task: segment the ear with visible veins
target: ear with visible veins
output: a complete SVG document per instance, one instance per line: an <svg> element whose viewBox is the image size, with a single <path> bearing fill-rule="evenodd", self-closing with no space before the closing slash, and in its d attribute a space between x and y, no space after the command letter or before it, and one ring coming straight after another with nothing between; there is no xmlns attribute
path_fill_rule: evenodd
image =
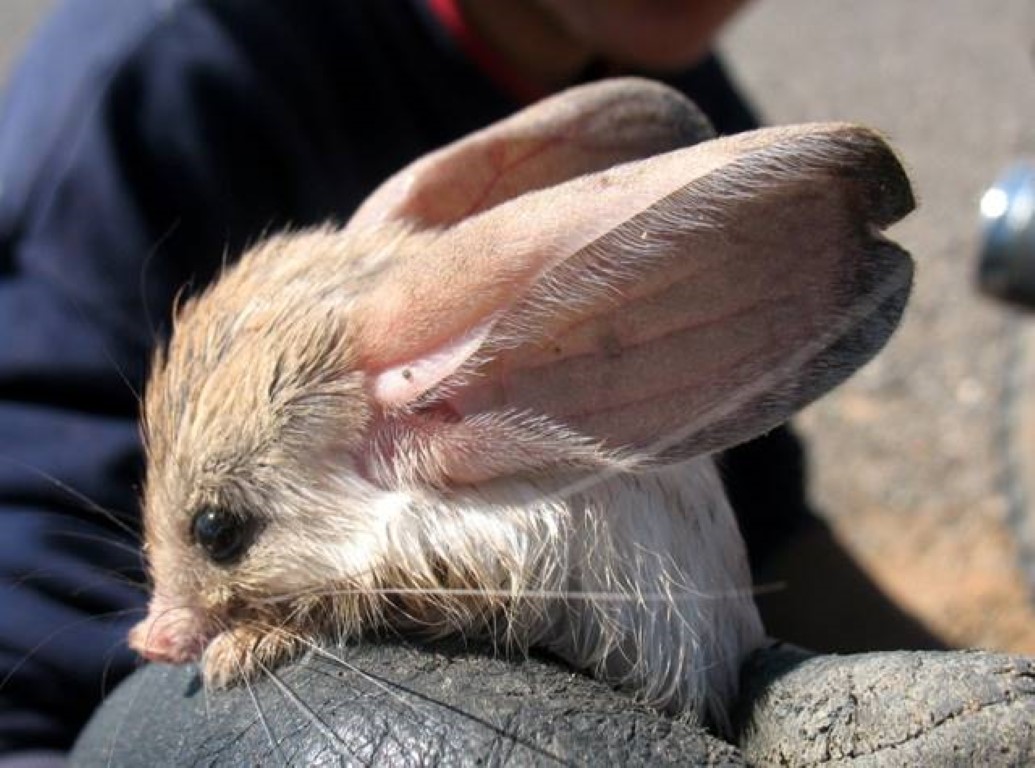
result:
<svg viewBox="0 0 1035 768"><path fill-rule="evenodd" d="M877 134L857 126L826 124L762 130L671 151L670 143L686 144L696 111L676 109L674 92L638 80L579 88L548 101L541 120L536 107L419 162L387 183L356 216L348 229L400 217L415 221L423 245L394 260L356 306L357 347L373 393L385 413L379 455L392 456L398 473L436 484L471 482L559 463L611 463L631 454L675 460L733 445L770 429L844 379L879 350L896 327L910 288L913 265L908 255L879 233L913 209L911 187L895 156ZM633 98L636 117L609 134L606 106L620 104Z"/></svg>

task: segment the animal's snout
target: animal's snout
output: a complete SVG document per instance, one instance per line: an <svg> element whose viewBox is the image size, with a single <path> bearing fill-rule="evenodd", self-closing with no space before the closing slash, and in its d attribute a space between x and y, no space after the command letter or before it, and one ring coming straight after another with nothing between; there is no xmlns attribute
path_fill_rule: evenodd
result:
<svg viewBox="0 0 1035 768"><path fill-rule="evenodd" d="M174 664L183 664L199 659L210 638L204 630L196 612L188 608L170 608L162 606L156 601L152 601L147 617L135 626L129 633L129 646L149 661Z"/></svg>

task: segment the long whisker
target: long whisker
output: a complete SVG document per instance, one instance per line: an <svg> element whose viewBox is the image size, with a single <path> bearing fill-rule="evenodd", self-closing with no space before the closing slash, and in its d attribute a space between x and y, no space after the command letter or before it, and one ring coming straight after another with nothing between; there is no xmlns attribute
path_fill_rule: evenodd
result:
<svg viewBox="0 0 1035 768"><path fill-rule="evenodd" d="M207 685L202 685L202 694L204 698L206 715L207 718L211 718L211 705L209 695L209 689ZM213 621L217 628L217 632L221 633L229 630L227 625L220 617L214 616ZM199 659L197 666L199 675L204 679L202 664L202 660Z"/></svg>
<svg viewBox="0 0 1035 768"><path fill-rule="evenodd" d="M323 648L318 644L307 638L303 638L303 642L311 649L314 654L331 661L360 676L400 703L412 710L412 706L397 692L380 680L353 664Z"/></svg>
<svg viewBox="0 0 1035 768"><path fill-rule="evenodd" d="M63 298L70 303L85 325L98 325L94 317L85 310L82 304L76 296L74 289L69 286L64 277L58 271L51 269L48 276L62 288ZM132 395L138 406L141 404L141 397L137 388L116 360L106 342L101 338L98 342L101 351L120 379Z"/></svg>
<svg viewBox="0 0 1035 768"><path fill-rule="evenodd" d="M149 586L114 569L109 569L104 575L84 583L80 588L71 593L72 596L78 596L91 590L99 585L105 584L106 580L115 582L121 585L142 593L146 596L150 594Z"/></svg>
<svg viewBox="0 0 1035 768"><path fill-rule="evenodd" d="M85 541L93 541L107 545L123 551L129 554L139 556L141 552L139 546L134 546L124 542L97 534L93 534L79 531L56 531L51 535L72 538Z"/></svg>
<svg viewBox="0 0 1035 768"><path fill-rule="evenodd" d="M102 350L105 357L117 374L119 378L132 395L139 409L142 403L142 396L140 390L131 380L124 370L119 365L115 358L106 344L102 344ZM85 318L85 313L81 313Z"/></svg>
<svg viewBox="0 0 1035 768"><path fill-rule="evenodd" d="M72 306L85 324L97 326L93 316L86 312L82 305L75 295L75 291L67 285L63 276L51 269L50 277L63 288L63 296ZM116 360L109 347L102 338L98 343L103 354L122 382L130 392L139 407L142 401L140 393L129 377Z"/></svg>
<svg viewBox="0 0 1035 768"><path fill-rule="evenodd" d="M424 726L429 718L437 728L444 729L444 723L426 712L422 713L393 688L397 688L413 696L418 696L414 692L397 683L391 685L368 673L361 668L334 654L307 638L301 638L303 644L310 648L314 655L324 658L364 679L400 704L408 714L410 721ZM435 701L436 706L442 706L441 702Z"/></svg>
<svg viewBox="0 0 1035 768"><path fill-rule="evenodd" d="M404 686L395 681L386 680L363 669L332 653L309 638L282 625L277 627L264 627L272 631L283 632L311 650L314 655L324 658L358 675L395 700L409 710L415 721L423 723L428 717L428 712L421 713L399 693L405 693L424 702L452 711L475 723L492 731L497 736L501 735L513 742L559 762L564 763L561 759L538 746L500 728L459 708L434 699ZM436 719L435 724L444 728L446 724Z"/></svg>
<svg viewBox="0 0 1035 768"><path fill-rule="evenodd" d="M456 706L440 701L393 681L382 678L360 668L333 654L309 640L303 640L318 655L328 659L357 674L408 707L416 716L417 710L411 705L404 701L399 694L392 691L392 687L421 701L452 712L504 738L533 752L563 765L569 764L558 756L528 740L520 737L483 718L479 717ZM438 725L444 725L439 720Z"/></svg>
<svg viewBox="0 0 1035 768"><path fill-rule="evenodd" d="M31 658L38 651L60 634L93 621L135 613L143 613L143 608L130 608L90 615L67 623L53 630L41 639L19 659L0 681L0 690L4 689L10 681Z"/></svg>
<svg viewBox="0 0 1035 768"><path fill-rule="evenodd" d="M242 679L248 694L256 710L259 720L267 738L273 748L280 759L282 765L290 765L278 741L274 736L264 711L261 706L252 686L247 677L242 674Z"/></svg>
<svg viewBox="0 0 1035 768"><path fill-rule="evenodd" d="M128 706L124 710L116 725L112 734L107 756L106 765L109 768L113 765L115 752L121 730L123 726L132 713L136 711L135 703L143 690L143 686L138 686L134 692ZM112 656L109 652L109 657L104 669L103 680L106 681L108 677Z"/></svg>
<svg viewBox="0 0 1035 768"><path fill-rule="evenodd" d="M372 675L366 673L362 669L331 653L316 643L310 638L296 631L291 630L287 625L288 621L284 620L279 626L273 627L258 625L260 628L283 633L294 639L301 645L309 648L314 654L330 660L334 663L364 678L412 712L415 717L414 722L421 722L415 709L398 693L386 684Z"/></svg>
<svg viewBox="0 0 1035 768"><path fill-rule="evenodd" d="M281 765L288 766L289 762L284 754L279 742L274 736L267 717L261 705L252 685L239 660L234 655L233 659L238 669L240 679L241 679L257 713L260 724L270 744L280 759ZM264 666L263 671L267 671Z"/></svg>
<svg viewBox="0 0 1035 768"><path fill-rule="evenodd" d="M259 604L277 604L296 600L302 597L329 597L347 595L421 596L511 598L553 600L583 600L601 603L614 602L671 603L674 599L711 600L728 600L777 591L784 588L781 583L707 592L685 588L677 591L665 592L626 592L563 590L521 590L517 592L511 589L415 587L369 587L316 589L255 599Z"/></svg>
<svg viewBox="0 0 1035 768"><path fill-rule="evenodd" d="M260 666L269 679L273 682L284 698L295 706L301 712L309 717L316 728L339 757L343 757L358 761L366 765L370 764L348 749L347 744L329 727L327 723L288 686L284 684L276 674L259 661Z"/></svg>
<svg viewBox="0 0 1035 768"><path fill-rule="evenodd" d="M279 758L281 765L288 766L290 762L284 753L279 742L275 737L264 710L261 705L252 685L239 659L235 656L233 660L238 669L239 677L257 713L258 720L267 739ZM217 617L211 617L214 622L221 633L229 630L227 624ZM206 693L206 713L210 712L208 699ZM263 667L264 673L269 671ZM176 610L175 607L168 610Z"/></svg>
<svg viewBox="0 0 1035 768"><path fill-rule="evenodd" d="M146 287L148 270L160 250L180 226L182 220L178 218L166 230L151 246L141 266L139 284L139 290L141 298L141 302L153 346L157 345L159 340L153 314L148 299Z"/></svg>
<svg viewBox="0 0 1035 768"><path fill-rule="evenodd" d="M68 593L70 597L77 597L88 591L99 584L104 584L106 580L114 582L147 593L147 587L134 579L130 579L125 573L113 568L108 568L102 575L98 574L96 579L79 585L79 588ZM46 580L55 577L61 578L63 574L61 570L54 566L34 568L19 574L17 579L8 579L3 586L18 587Z"/></svg>
<svg viewBox="0 0 1035 768"><path fill-rule="evenodd" d="M114 569L108 569L103 575L99 575L94 579L80 583L76 589L68 593L69 596L77 597L106 582L114 582L142 592L148 593L147 586ZM61 576L62 572L56 568L45 568L41 567L21 574L17 578L8 580L4 586L19 586L30 585L34 582L43 581L53 576Z"/></svg>
<svg viewBox="0 0 1035 768"><path fill-rule="evenodd" d="M47 481L83 504L85 509L97 513L135 540L139 540L140 536L138 531L118 516L115 512L108 509L95 502L87 496L45 471L7 455L0 455L0 460L8 462L26 471L30 472ZM128 518L131 516L123 514Z"/></svg>

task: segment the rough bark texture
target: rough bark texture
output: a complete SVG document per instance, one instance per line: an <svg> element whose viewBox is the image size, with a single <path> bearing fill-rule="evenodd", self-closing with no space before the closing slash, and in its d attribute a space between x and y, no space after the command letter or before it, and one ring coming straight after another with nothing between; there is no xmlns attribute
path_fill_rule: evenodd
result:
<svg viewBox="0 0 1035 768"><path fill-rule="evenodd" d="M343 662L313 655L247 687L205 694L192 668L146 667L123 684L96 716L76 747L76 766L233 765L706 765L711 766L756 765L1035 765L1035 659L979 652L900 652L818 657L782 644L755 654L744 667L743 695L738 715L739 749L697 728L639 706L620 693L548 660L504 661L480 648L443 644L423 649L401 644L366 644L333 651Z"/></svg>

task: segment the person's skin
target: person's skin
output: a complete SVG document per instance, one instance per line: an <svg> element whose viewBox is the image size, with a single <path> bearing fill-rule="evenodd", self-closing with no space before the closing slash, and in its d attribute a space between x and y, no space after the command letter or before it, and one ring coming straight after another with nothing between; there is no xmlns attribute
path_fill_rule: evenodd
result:
<svg viewBox="0 0 1035 768"><path fill-rule="evenodd" d="M602 61L618 72L627 67L662 72L682 70L694 64L708 53L719 30L747 0L492 0L459 0L464 16L487 42L522 76L546 90L554 90L569 84L593 61Z"/></svg>

